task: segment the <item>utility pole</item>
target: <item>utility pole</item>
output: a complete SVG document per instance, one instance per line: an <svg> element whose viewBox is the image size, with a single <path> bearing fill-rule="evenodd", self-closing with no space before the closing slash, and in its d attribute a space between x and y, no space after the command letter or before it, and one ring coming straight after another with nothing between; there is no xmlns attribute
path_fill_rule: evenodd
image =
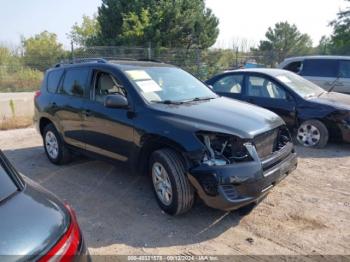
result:
<svg viewBox="0 0 350 262"><path fill-rule="evenodd" d="M71 59L73 62L75 58L74 55L74 44L72 40L71 43Z"/></svg>

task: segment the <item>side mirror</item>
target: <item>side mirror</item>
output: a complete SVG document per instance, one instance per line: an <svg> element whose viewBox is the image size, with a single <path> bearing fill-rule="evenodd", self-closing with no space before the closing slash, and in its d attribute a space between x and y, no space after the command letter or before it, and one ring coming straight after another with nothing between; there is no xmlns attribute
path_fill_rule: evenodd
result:
<svg viewBox="0 0 350 262"><path fill-rule="evenodd" d="M209 88L213 90L213 86L211 85L207 85Z"/></svg>
<svg viewBox="0 0 350 262"><path fill-rule="evenodd" d="M111 95L107 95L104 102L104 106L108 108L127 108L128 106L128 102L125 96L118 94L115 94Z"/></svg>

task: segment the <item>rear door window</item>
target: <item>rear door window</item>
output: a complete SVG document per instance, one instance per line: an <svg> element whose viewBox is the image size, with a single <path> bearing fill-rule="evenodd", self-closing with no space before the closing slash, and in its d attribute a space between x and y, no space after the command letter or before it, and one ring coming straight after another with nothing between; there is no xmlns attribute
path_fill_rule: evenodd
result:
<svg viewBox="0 0 350 262"><path fill-rule="evenodd" d="M340 61L339 72L339 76L342 78L350 78L350 59L349 61L343 60L345 61Z"/></svg>
<svg viewBox="0 0 350 262"><path fill-rule="evenodd" d="M64 69L57 69L59 70L55 70L48 73L47 80L47 88L48 92L52 93L56 93L57 89L59 85L59 83L64 71L62 70Z"/></svg>
<svg viewBox="0 0 350 262"><path fill-rule="evenodd" d="M0 159L0 202L7 198L20 189L18 189L18 188L6 170L5 167L2 162L1 157Z"/></svg>
<svg viewBox="0 0 350 262"><path fill-rule="evenodd" d="M89 75L89 69L87 68L80 68L78 69L71 69L67 70L64 78L63 83L61 90L61 93L67 95L79 97L83 97L85 92L87 82Z"/></svg>
<svg viewBox="0 0 350 262"><path fill-rule="evenodd" d="M244 76L242 75L226 75L228 76L224 76L216 81L213 85L213 90L220 93L241 93L242 91L243 82Z"/></svg>
<svg viewBox="0 0 350 262"><path fill-rule="evenodd" d="M326 59L308 59L304 61L303 65L302 74L303 76L320 77L336 78L338 75L338 70L339 64L338 60Z"/></svg>

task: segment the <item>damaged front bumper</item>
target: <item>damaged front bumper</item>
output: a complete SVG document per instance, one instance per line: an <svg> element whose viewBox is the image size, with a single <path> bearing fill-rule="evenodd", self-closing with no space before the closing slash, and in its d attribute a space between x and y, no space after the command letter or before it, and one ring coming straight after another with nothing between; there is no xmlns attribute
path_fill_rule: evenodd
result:
<svg viewBox="0 0 350 262"><path fill-rule="evenodd" d="M274 153L268 157L262 160L255 158L251 161L221 166L210 166L203 164L191 169L188 175L190 181L196 189L198 194L208 206L219 209L226 210L234 210L256 201L265 196L269 191L273 187L290 173L297 168L297 156L292 143L288 143L280 150Z"/></svg>

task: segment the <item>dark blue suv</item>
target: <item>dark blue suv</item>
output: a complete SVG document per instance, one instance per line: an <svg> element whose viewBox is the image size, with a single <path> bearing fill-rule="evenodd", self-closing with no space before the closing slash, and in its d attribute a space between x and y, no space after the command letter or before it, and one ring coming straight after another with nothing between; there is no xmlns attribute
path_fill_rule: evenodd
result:
<svg viewBox="0 0 350 262"><path fill-rule="evenodd" d="M79 61L69 64L60 64L47 71L43 84L35 99L37 128L42 136L47 157L55 164L63 164L70 160L71 152L77 151L103 159L128 163L136 174L148 174L152 182L157 201L164 211L174 215L186 212L192 207L196 194L204 200L207 205L226 210L236 209L259 200L277 183L297 167L296 153L288 131L282 119L270 111L245 103L218 96L210 88L188 73L176 67L162 63L142 61L108 61L101 59Z"/></svg>

